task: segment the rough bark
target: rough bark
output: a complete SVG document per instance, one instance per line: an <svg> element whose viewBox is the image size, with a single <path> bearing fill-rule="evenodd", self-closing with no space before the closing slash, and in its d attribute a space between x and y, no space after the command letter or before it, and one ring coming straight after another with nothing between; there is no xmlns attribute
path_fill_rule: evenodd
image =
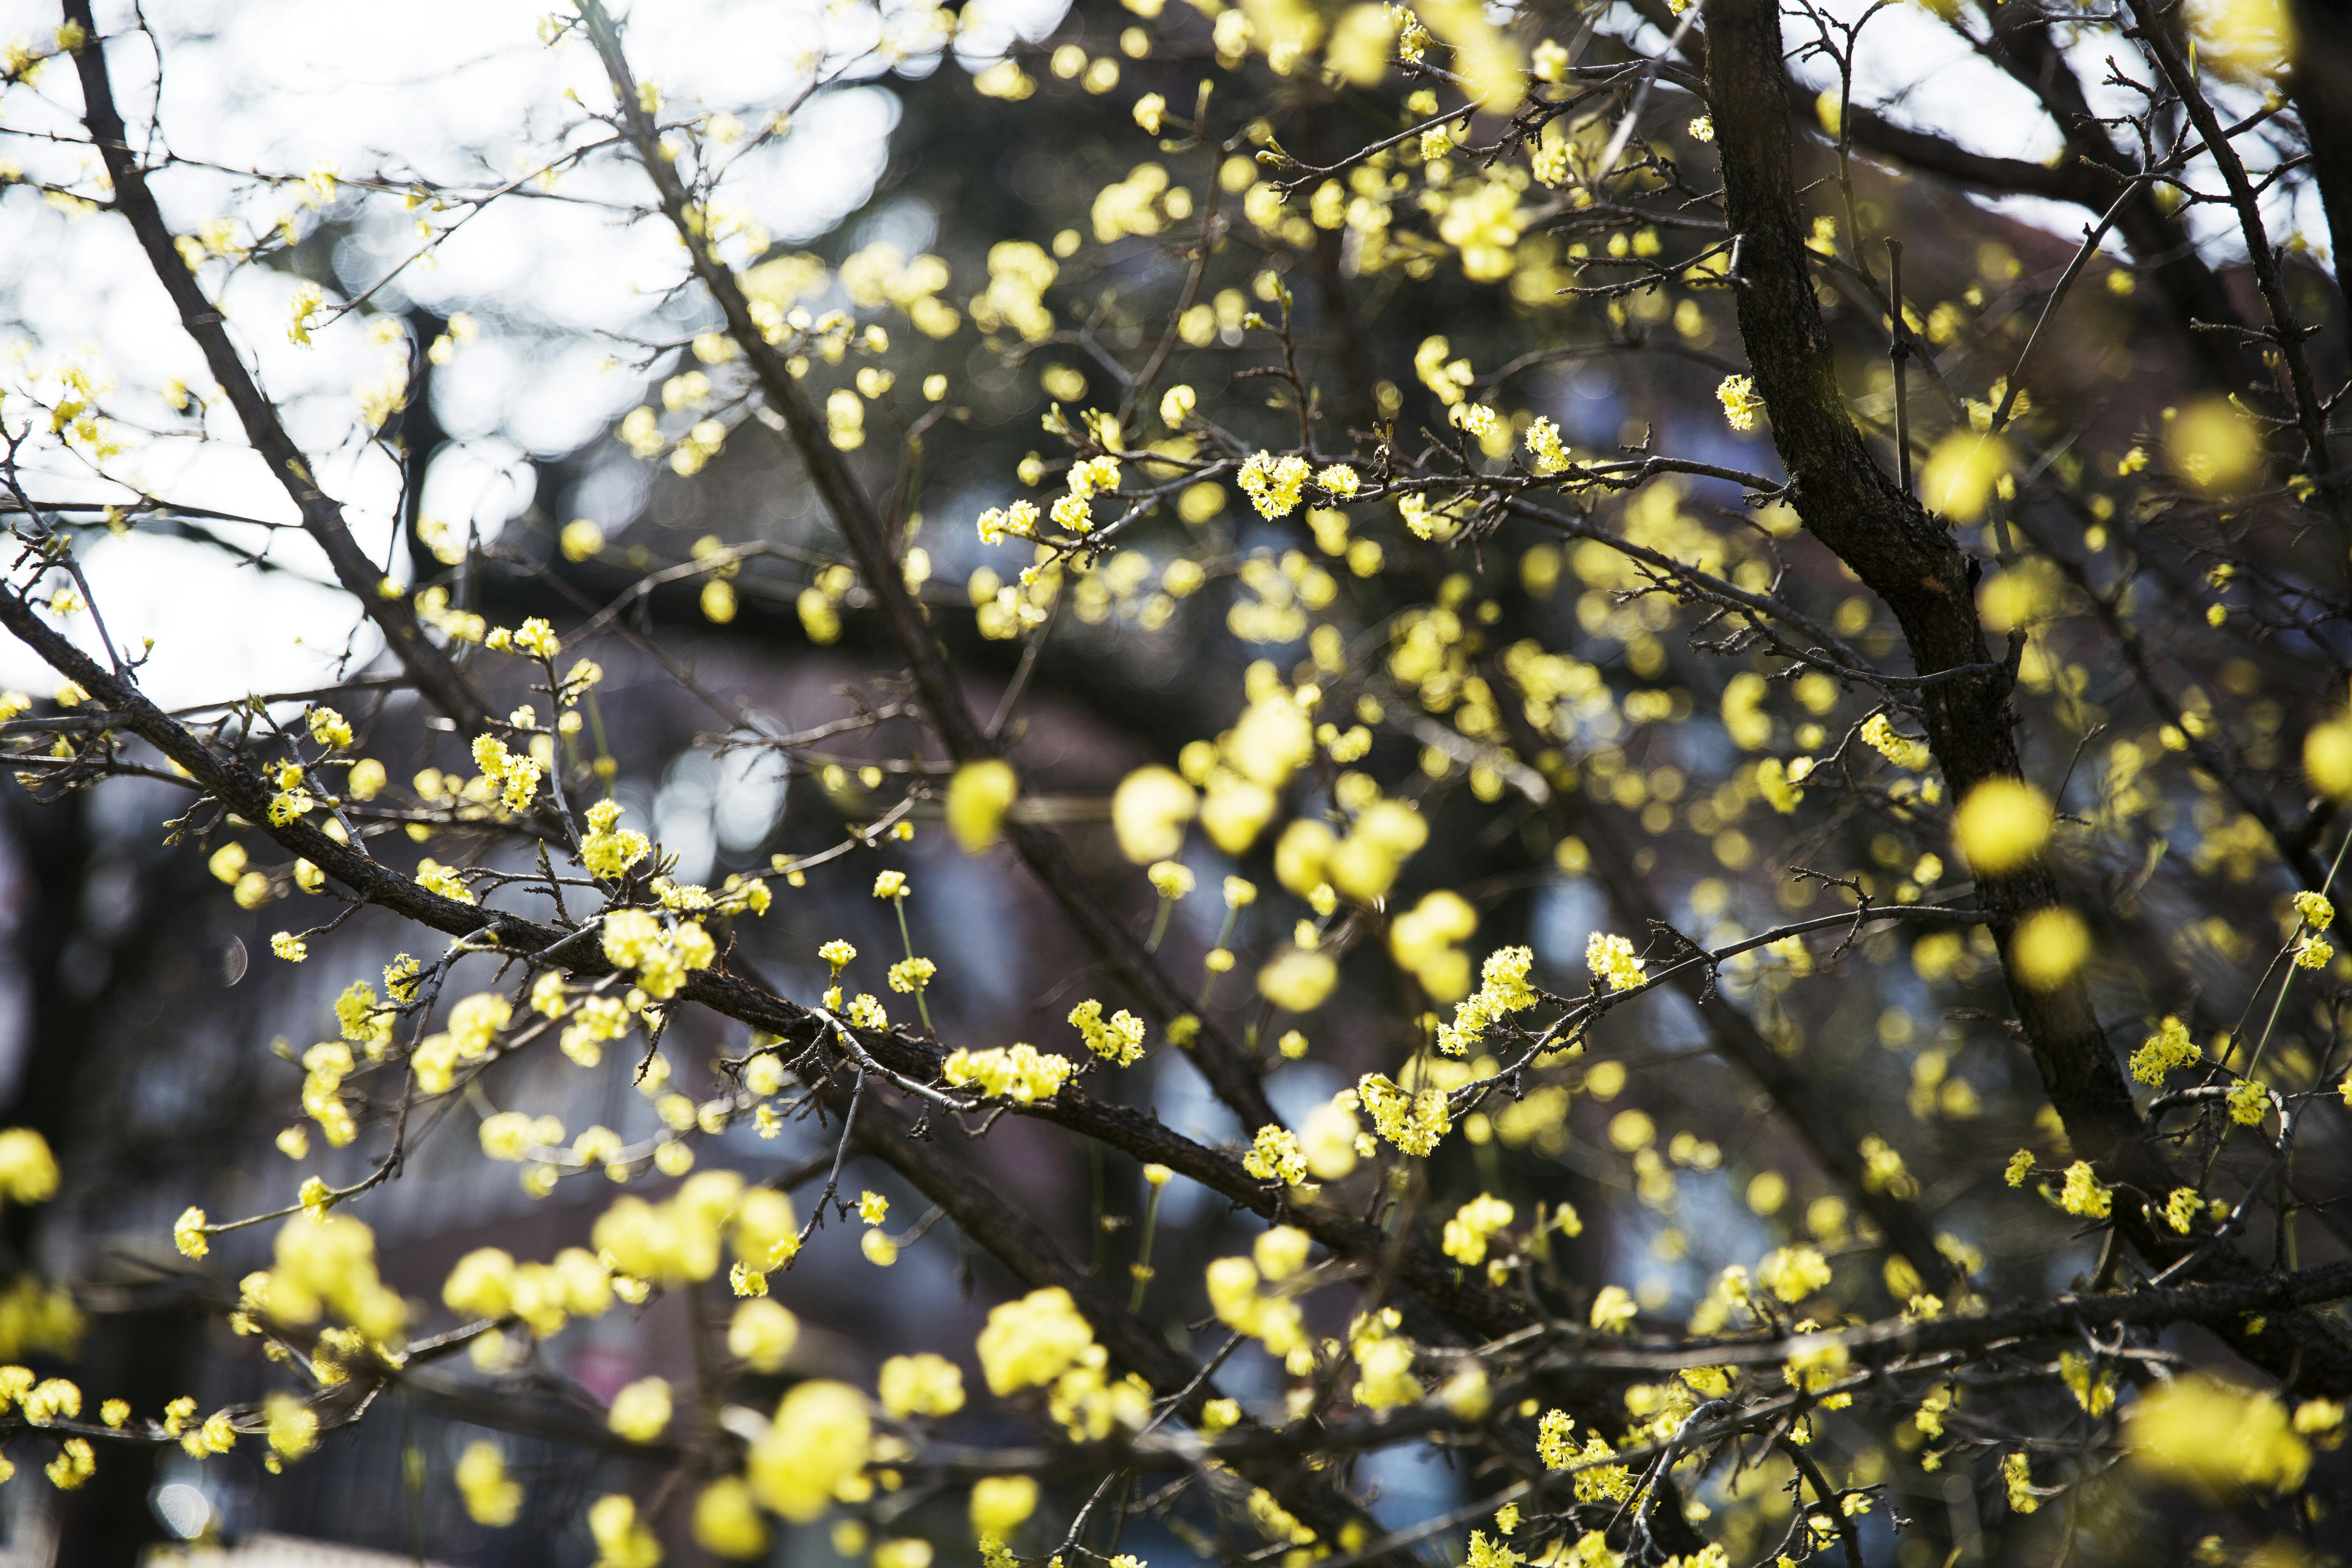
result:
<svg viewBox="0 0 2352 1568"><path fill-rule="evenodd" d="M1899 489L1870 457L1845 407L1805 255L1787 118L1781 104L1782 50L1778 0L1706 0L1709 91L1720 147L1727 221L1743 244L1738 316L1757 385L1766 402L1779 454L1795 486L1793 502L1807 530L1843 560L1895 614L1920 675L1990 661L1974 604L1975 569L1951 532ZM2141 1138L2141 1121L2080 974L2048 991L2021 982L2013 942L2024 916L2060 901L2053 873L2039 862L2013 872L1979 877L1976 894L2000 947L2011 1000L2043 1086L2077 1152L2095 1162L2105 1177L2157 1196L2175 1184L2163 1155ZM1932 749L1955 802L1989 778L2022 776L2005 666L1999 673L1955 678L1923 690L1923 717ZM2258 1335L2232 1335L2240 1352L2312 1388L2352 1389L2352 1351L2322 1321L2301 1313ZM2116 1222L2135 1248L2158 1266L2180 1253L2126 1199L2116 1202ZM2228 1279L2256 1266L2224 1247L2205 1267Z"/></svg>

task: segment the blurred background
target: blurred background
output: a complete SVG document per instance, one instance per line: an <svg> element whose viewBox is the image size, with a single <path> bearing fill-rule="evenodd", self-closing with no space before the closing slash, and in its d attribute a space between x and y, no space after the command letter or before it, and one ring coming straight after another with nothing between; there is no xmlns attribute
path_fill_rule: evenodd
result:
<svg viewBox="0 0 2352 1568"><path fill-rule="evenodd" d="M1922 846L1861 794L1784 817L1763 803L1756 753L1818 750L1853 716L1817 676L1754 697L1662 600L1575 546L1489 554L1266 521L1216 485L1045 605L1051 635L1007 627L998 595L1029 559L1019 544L983 545L971 527L1026 489L1043 416L1111 397L1175 300L1198 190L1237 205L1255 174L1160 153L1129 110L1145 90L1190 102L1217 53L1206 17L974 0L952 44L808 90L853 31L894 7L641 6L627 38L640 75L754 126L791 104L730 176L781 306L884 325L897 390L870 399L856 462L877 495L914 472L895 432L937 406L921 434L922 592L979 713L1011 708L1024 789L1076 807L1063 826L1097 882L1139 931L1152 894L1118 853L1100 804L1128 771L1232 723L1256 659L1297 667L1313 622L1349 637L1351 690L1387 694L1390 723L1363 768L1414 782L1434 837L1397 890L1398 907L1444 886L1477 910L1474 952L1527 941L1538 980L1574 993L1595 930L1641 932L1650 914L1709 941L1843 907L1790 863L1860 876L1888 896L1933 895ZM490 204L415 204L450 235L425 262L402 191L478 192L529 174L579 130L564 91L603 102L585 45L550 49L530 6L178 5L114 53L134 122L152 112L180 163L162 181L176 229L260 222L307 179L301 238L231 274L224 296L353 526L408 584L506 625L544 615L604 677L599 742L615 761L614 790L677 878L714 884L839 842L894 796L858 772L926 738L904 718L807 750L792 766L759 741L889 708L898 662L783 443L750 414L724 360L690 346L712 324L696 300L667 291L672 241L627 205L642 197L610 159ZM190 1203L218 1218L289 1202L299 1178L357 1179L383 1156L379 1131L290 1161L275 1145L296 1119L301 1054L350 976L373 974L419 934L365 912L284 965L271 931L315 918L160 839L177 793L137 779L41 800L0 785L0 1105L57 1151L66 1182L56 1202L0 1217L22 1284L0 1301L0 1358L64 1369L142 1410L258 1397L269 1371L221 1321L239 1276L268 1262L267 1229L227 1236L196 1268L171 1247L172 1218ZM1938 1226L1981 1258L1992 1299L2066 1288L2094 1262L2045 1208L2002 1188L2009 1150L2057 1147L1987 948L1968 937L1883 931L1805 986L1786 963L1729 974L1714 1013L1673 992L1612 1016L1593 1052L1433 1161L1433 1190L1571 1205L1583 1217L1551 1264L1567 1295L1622 1280L1659 1320L1685 1318L1724 1266L1807 1237L1836 1256L1873 1237L1722 1048L1736 1021L1906 1161ZM646 1373L687 1381L686 1313L724 1314L723 1294L663 1296L570 1328L523 1367L443 1363L278 1479L244 1456L110 1453L72 1494L22 1478L0 1492L8 1564L127 1564L171 1542L248 1542L258 1533L481 1568L583 1568L586 1500L658 1487L657 1471L581 1436L603 1399ZM1462 277L1458 258L1406 245L1368 270L1359 235L1295 211L1240 225L1204 278L1166 380L1252 440L1281 442L1288 419L1238 374L1265 358L1242 319L1292 290L1328 451L1397 416L1401 446L1443 412L1413 375L1432 333L1582 452L1637 447L1771 475L1768 437L1727 429L1714 394L1743 363L1727 301L1697 292L1579 300L1571 222L1528 233L1504 280ZM376 649L233 443L214 444L161 413L199 363L119 224L13 188L0 200L0 314L35 378L101 364L163 431L141 481L176 504L87 551L92 586L118 637L156 638L149 689L169 705L293 693L371 668ZM903 869L913 950L936 959L940 1038L1066 1049L1075 1003L1118 1005L1088 949L1003 850L967 857L930 819L912 839L813 868L763 918L732 921L733 963L812 1002L825 979L817 946L835 936L887 963L900 951L891 907L869 896L877 869ZM2289 885L2185 768L2120 773L2105 742L2064 804L2093 820L2137 789L2173 846L2158 865L2121 831L2084 859L2119 1017L2233 1015ZM542 1260L588 1231L615 1192L601 1173L533 1198L472 1129L489 1108L644 1138L658 1126L651 1097L541 1052L485 1080L486 1101L437 1116L398 1176L353 1205L427 1329L451 1322L438 1292L449 1266L485 1245ZM2082 216L2027 199L1973 196L1874 166L1859 174L1865 231L1908 241L1913 296L1966 318L1941 372L1976 396L2012 353ZM788 1377L870 1382L882 1357L911 1346L966 1358L1009 1279L945 1224L887 1269L838 1222L820 1231L776 1293L804 1325ZM1433 600L1491 629L1490 647L1532 638L1599 673L1542 802L1487 785L1445 722L1399 614ZM2106 453L2154 417L2158 388L2196 382L2200 349L2148 289L2087 289L2035 382L2035 403ZM1782 516L1754 515L1736 484L1675 479L1593 515L1644 536L1786 569L1789 589L1874 656L1895 629ZM1287 1119L1360 1075L1396 1070L1430 1000L1369 950L1355 954L1269 1092ZM2150 543L2145 619L2273 734L2298 731L2311 648L2208 628L2193 550ZM1009 1118L990 1135L992 1166L1118 1276L1136 1256L1139 1173L1047 1128ZM2037 777L2100 725L2152 728L2094 618L2032 607ZM1859 1431L1825 1439L1853 1473L1895 1485L1905 1565L2000 1558L2032 1522L1983 1515L1964 1466L1938 1477ZM1210 1005L1239 1031L1265 1024L1245 976L1287 936L1264 845L1235 858L1187 847L1202 890L1177 906L1164 949L1181 976L1220 942L1222 878L1268 889L1227 944L1244 955ZM1856 92L1931 121L2014 89L1922 13L1890 18L1867 52ZM1148 1315L1192 1344L1204 1320L1191 1280L1258 1229L1180 1178L1162 1202ZM1393 92L1270 88L1285 146L1310 163L1407 119ZM1412 1446L1359 1460L1386 1523L1429 1518L1472 1495L1442 1450ZM23 179L72 178L78 150L39 140L75 111L69 75L10 89L0 113ZM404 696L352 711L397 785L466 765ZM1243 1139L1177 1051L1161 1049L1115 1089L1212 1142ZM519 1523L489 1530L467 1519L450 1475L470 1442L502 1445L528 1499ZM703 1139L697 1162L764 1180L829 1150L821 1131ZM663 1045L674 1084L691 1095L749 1041L707 1016L681 1016ZM1055 326L1021 331L992 282L1034 263L991 251L1008 239L1052 259ZM1758 1546L1790 1504L1769 1466L1710 1503ZM277 328L305 280L366 310L298 349ZM768 547L720 580L636 590L713 543ZM1885 399L1884 345L1850 309L1838 321L1860 396ZM1598 7L1594 58L1622 58L1664 37L1632 7ZM856 1556L864 1541L830 1524L782 1531L771 1563ZM950 1560L969 1552L958 1497L898 1499ZM1281 1370L1254 1345L1220 1375L1252 1407L1279 1404ZM346 429L350 397L391 376L406 389L378 440ZM1969 112L1965 133L2040 158L2032 112ZM2013 521L2021 536L1985 538L1998 560L2032 549L2033 528L2075 542L2089 521L2055 510ZM1658 83L1659 145L1700 159L1676 131L1696 106ZM877 1166L845 1177L891 1198L894 1230L924 1202ZM37 6L0 5L0 32L41 37L56 26ZM1568 37L1588 14L1528 6L1527 31ZM1013 1441L1019 1426L974 1403L959 1432ZM47 694L23 649L0 650L7 683ZM89 475L48 474L45 500L102 493ZM683 464L667 454L705 419L724 438ZM1149 1560L1190 1549L1155 1528L1126 1543ZM673 1562L707 1562L669 1511ZM1853 1310L1897 1307L1904 1291L1856 1289ZM2291 280L2316 299L2329 279L2307 257ZM1866 1521L1873 1552L1895 1553L1883 1514Z"/></svg>

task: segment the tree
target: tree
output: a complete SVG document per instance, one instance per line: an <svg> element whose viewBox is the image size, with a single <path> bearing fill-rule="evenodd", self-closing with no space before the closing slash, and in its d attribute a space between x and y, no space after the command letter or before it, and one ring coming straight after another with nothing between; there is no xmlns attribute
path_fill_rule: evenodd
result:
<svg viewBox="0 0 2352 1568"><path fill-rule="evenodd" d="M614 1568L683 1551L755 1560L817 1521L882 1567L1149 1556L1603 1563L2265 1559L2324 1550L2351 1375L2342 1118L2352 1100L2331 900L2352 788L2344 479L2336 469L2341 28L2320 7L1658 5L1089 5L1033 40L983 5L834 7L748 89L726 37L584 0L542 25L546 93L512 144L294 170L176 150L169 37L68 0L51 45L18 49L11 79L56 93L5 129L56 162L22 181L144 264L204 368L173 382L31 345L0 408L17 543L0 622L63 686L6 700L11 766L42 801L172 787L165 842L283 921L257 963L329 968L283 1152L309 1170L289 1195L178 1219L189 1289L236 1331L247 1397L149 1411L9 1369L7 1422L69 1489L125 1446L301 1463L396 1401L480 1428L446 1483L492 1532L524 1506L510 1441L626 1458L561 1520ZM159 702L174 648L133 645L93 587L89 557L167 531L261 571L313 571L340 593L342 656L316 689ZM464 376L480 317L510 343L604 346L643 399L541 468L540 493L630 499L446 521L427 491L458 439L432 376ZM415 1303L380 1269L369 1205L464 1127L536 1197L624 1182L581 1247L467 1250ZM689 751L776 776L831 832L690 851L630 811L627 728L663 729L718 721ZM411 293L421 268L530 205L610 226L608 314L509 281L469 301ZM788 1293L865 1292L951 1233L985 1325L796 1360ZM882 80L907 110L856 239L793 250L784 158ZM1046 1023L917 944L977 939L973 875L1055 911L1022 978L1058 984ZM631 1309L692 1368L587 1398L548 1369L567 1328ZM739 658L803 666L838 643L862 674L823 723L774 721ZM571 1130L530 1095L554 1062L645 1100L636 1134ZM58 1187L56 1089L39 1127L0 1135L0 1188L22 1204ZM2015 120L2008 144L1916 109L1926 58ZM1381 1465L1433 1447L1459 1506L1382 1508ZM236 466L247 503L197 507L155 465L182 448ZM387 363L347 397L295 367L362 342ZM1084 1152L1085 1194L1046 1177L1024 1124ZM1162 1115L1180 1078L1219 1106L1232 1136ZM208 1288L204 1268L267 1226L267 1264Z"/></svg>

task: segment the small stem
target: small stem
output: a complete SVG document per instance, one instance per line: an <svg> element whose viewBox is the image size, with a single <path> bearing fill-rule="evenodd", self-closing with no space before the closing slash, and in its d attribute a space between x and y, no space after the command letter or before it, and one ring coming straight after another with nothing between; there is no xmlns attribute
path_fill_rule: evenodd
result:
<svg viewBox="0 0 2352 1568"><path fill-rule="evenodd" d="M1159 903L1154 921L1145 949L1147 953L1155 953L1164 936L1169 923L1174 901L1163 895Z"/></svg>
<svg viewBox="0 0 2352 1568"><path fill-rule="evenodd" d="M914 957L908 928L904 910L904 895L892 900L901 934L907 958L911 961ZM919 1014L927 1032L936 1035L936 1031L929 1016L924 985L919 981L914 987Z"/></svg>
<svg viewBox="0 0 2352 1568"><path fill-rule="evenodd" d="M1131 1267L1134 1281L1129 1306L1129 1314L1140 1311L1151 1276L1150 1260L1156 1229L1156 1217L1165 1187L1164 1183L1152 1185L1142 1228L1137 1262Z"/></svg>
<svg viewBox="0 0 2352 1568"><path fill-rule="evenodd" d="M1215 951L1226 951L1237 923L1239 910L1229 906L1214 946ZM1210 1004L1217 983L1218 972L1211 968L1205 973L1202 986L1196 1003L1197 1008L1206 1008Z"/></svg>

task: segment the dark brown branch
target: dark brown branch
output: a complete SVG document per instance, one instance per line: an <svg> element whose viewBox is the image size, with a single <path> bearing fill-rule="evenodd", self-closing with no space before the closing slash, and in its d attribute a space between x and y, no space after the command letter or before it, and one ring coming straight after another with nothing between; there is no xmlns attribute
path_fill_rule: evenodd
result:
<svg viewBox="0 0 2352 1568"><path fill-rule="evenodd" d="M74 57L85 101L84 121L116 191L113 205L129 223L152 268L236 412L249 442L298 509L305 530L324 552L337 580L381 630L389 647L426 699L469 734L486 731L494 721L490 709L444 651L429 641L405 598L380 593L386 575L352 536L339 504L318 487L308 458L292 440L274 405L260 389L229 339L222 312L208 300L178 251L130 142L115 100L101 39L89 0L65 0L64 14L88 38Z"/></svg>

